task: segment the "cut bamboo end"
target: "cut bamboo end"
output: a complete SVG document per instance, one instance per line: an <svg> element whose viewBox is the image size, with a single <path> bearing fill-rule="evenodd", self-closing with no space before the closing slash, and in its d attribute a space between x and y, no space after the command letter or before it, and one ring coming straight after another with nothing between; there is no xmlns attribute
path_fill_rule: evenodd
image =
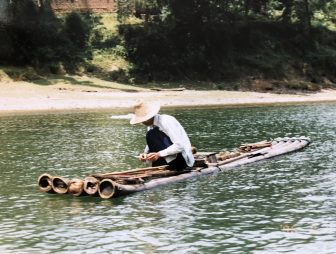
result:
<svg viewBox="0 0 336 254"><path fill-rule="evenodd" d="M69 186L69 179L68 179L61 177L55 176L54 178L53 176L51 183L52 181L52 187L55 192L59 194L66 194L68 192Z"/></svg>
<svg viewBox="0 0 336 254"><path fill-rule="evenodd" d="M68 188L68 193L73 195L75 196L79 196L83 194L84 188L84 181L80 179L72 179L69 181Z"/></svg>
<svg viewBox="0 0 336 254"><path fill-rule="evenodd" d="M53 193L54 191L52 187L52 176L49 174L45 173L41 175L40 175L38 179L38 183L40 191L45 192Z"/></svg>
<svg viewBox="0 0 336 254"><path fill-rule="evenodd" d="M85 193L87 193L89 195L96 195L98 192L99 184L99 180L97 178L90 176L86 177L85 176L84 182L84 186L83 186Z"/></svg>
<svg viewBox="0 0 336 254"><path fill-rule="evenodd" d="M99 187L98 189L99 195L101 198L108 199L113 197L116 191L116 188L114 182L110 179L104 179L99 183Z"/></svg>

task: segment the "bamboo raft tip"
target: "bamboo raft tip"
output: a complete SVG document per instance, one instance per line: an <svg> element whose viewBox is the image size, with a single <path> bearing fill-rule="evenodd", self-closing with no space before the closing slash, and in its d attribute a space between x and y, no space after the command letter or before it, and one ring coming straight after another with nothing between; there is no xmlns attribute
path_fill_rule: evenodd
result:
<svg viewBox="0 0 336 254"><path fill-rule="evenodd" d="M52 185L51 181L52 177L51 175L47 173L43 173L43 174L39 176L38 180L38 184L39 188L42 192L49 192L53 191L52 186Z"/></svg>

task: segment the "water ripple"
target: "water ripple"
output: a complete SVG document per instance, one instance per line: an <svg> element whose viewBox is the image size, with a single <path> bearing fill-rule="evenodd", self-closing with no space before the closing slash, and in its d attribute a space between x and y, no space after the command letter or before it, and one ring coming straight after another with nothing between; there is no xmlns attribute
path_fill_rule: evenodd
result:
<svg viewBox="0 0 336 254"><path fill-rule="evenodd" d="M243 143L283 136L310 136L314 142L303 151L249 165L219 174L190 180L112 200L101 200L90 197L77 198L39 193L35 180L43 172L70 177L82 177L93 172L109 172L141 166L134 156L144 149L144 126L131 126L125 120L111 121L110 113L90 113L18 116L0 116L0 226L0 253L7 253L211 253L335 253L336 217L335 153L336 106L332 104L308 106L207 109L189 110L183 109L167 111L179 119L190 135L192 143L202 151L230 150Z"/></svg>

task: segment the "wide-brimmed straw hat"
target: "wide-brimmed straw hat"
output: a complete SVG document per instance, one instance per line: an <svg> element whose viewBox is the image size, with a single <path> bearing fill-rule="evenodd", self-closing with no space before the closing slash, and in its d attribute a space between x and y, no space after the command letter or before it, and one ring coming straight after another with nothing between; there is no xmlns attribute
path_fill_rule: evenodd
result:
<svg viewBox="0 0 336 254"><path fill-rule="evenodd" d="M158 103L152 102L149 103L141 101L142 102L137 102L134 106L134 114L131 120L130 119L130 124L136 124L144 122L150 119L155 116L159 112L160 108L160 106Z"/></svg>

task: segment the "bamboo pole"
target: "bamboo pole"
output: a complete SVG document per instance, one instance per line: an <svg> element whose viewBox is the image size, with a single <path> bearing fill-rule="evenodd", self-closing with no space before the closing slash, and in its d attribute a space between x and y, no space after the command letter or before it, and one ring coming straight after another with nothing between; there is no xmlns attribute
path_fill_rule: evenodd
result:
<svg viewBox="0 0 336 254"><path fill-rule="evenodd" d="M84 190L84 181L80 179L71 179L68 184L68 193L73 195L74 196L79 196L85 193Z"/></svg>
<svg viewBox="0 0 336 254"><path fill-rule="evenodd" d="M140 171L132 174L123 174L123 173L107 175L104 179L110 179L114 180L123 179L127 180L128 179L135 179L140 178L145 179L157 177L164 177L176 175L183 173L189 172L191 170L185 170L181 171L171 170L165 169L167 170L144 171Z"/></svg>
<svg viewBox="0 0 336 254"><path fill-rule="evenodd" d="M83 186L85 193L87 193L89 195L96 195L98 192L99 184L99 180L97 178L90 176L84 178L84 186Z"/></svg>
<svg viewBox="0 0 336 254"><path fill-rule="evenodd" d="M116 192L116 183L110 179L103 179L99 184L98 192L100 197L104 199L108 199L113 197Z"/></svg>
<svg viewBox="0 0 336 254"><path fill-rule="evenodd" d="M55 176L53 176L51 181L53 190L57 193L60 194L66 194L68 192L69 182L70 180L63 177Z"/></svg>
<svg viewBox="0 0 336 254"><path fill-rule="evenodd" d="M243 144L240 146L240 150L243 151L250 151L254 149L262 148L267 147L272 145L272 143L270 141L264 140L256 143Z"/></svg>
<svg viewBox="0 0 336 254"><path fill-rule="evenodd" d="M51 182L52 176L49 174L45 173L41 175L40 175L38 179L38 184L40 191L50 193L55 193L52 187L52 183Z"/></svg>
<svg viewBox="0 0 336 254"><path fill-rule="evenodd" d="M130 170L124 171L113 172L101 174L92 174L91 176L99 179L103 179L108 178L115 175L126 174L136 174L145 171L153 171L167 169L170 167L168 165L164 165L162 166L152 167L142 168L138 168Z"/></svg>
<svg viewBox="0 0 336 254"><path fill-rule="evenodd" d="M98 191L100 197L106 199L133 192L143 190L144 186L146 186L146 182L142 182L137 184L123 184L119 183L114 180L108 178L104 178L99 184L99 188ZM139 177L165 177L163 178L157 178L149 181L149 182L161 179L166 179L172 177L177 177L175 176L186 174L192 172L189 170L186 170L182 171L174 171L158 173L153 173L150 175L139 175Z"/></svg>

